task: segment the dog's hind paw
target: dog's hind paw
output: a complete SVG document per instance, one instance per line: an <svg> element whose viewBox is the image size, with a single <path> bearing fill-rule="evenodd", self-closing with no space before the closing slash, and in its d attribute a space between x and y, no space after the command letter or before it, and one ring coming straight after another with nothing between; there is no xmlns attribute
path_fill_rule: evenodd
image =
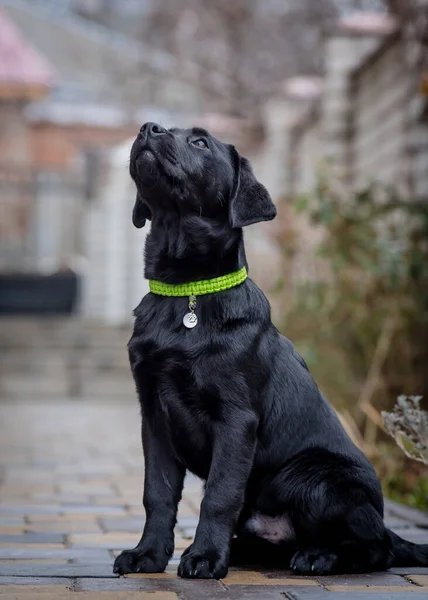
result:
<svg viewBox="0 0 428 600"><path fill-rule="evenodd" d="M113 568L113 572L120 575L131 573L160 573L164 571L167 565L166 560L157 560L152 556L149 553L143 552L138 547L131 550L124 550L115 560Z"/></svg>
<svg viewBox="0 0 428 600"><path fill-rule="evenodd" d="M305 549L296 552L290 562L290 567L295 574L306 575L324 575L334 573L338 563L339 559L338 555L336 553L321 549Z"/></svg>

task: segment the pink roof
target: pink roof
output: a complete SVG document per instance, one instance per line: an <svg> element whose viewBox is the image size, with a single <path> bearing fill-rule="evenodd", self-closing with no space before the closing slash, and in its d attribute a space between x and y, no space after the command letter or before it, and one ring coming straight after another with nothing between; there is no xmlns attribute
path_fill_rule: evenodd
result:
<svg viewBox="0 0 428 600"><path fill-rule="evenodd" d="M322 94L324 86L324 82L321 77L311 76L303 76L296 76L288 78L284 83L283 88L286 94L291 97L309 100L316 99Z"/></svg>
<svg viewBox="0 0 428 600"><path fill-rule="evenodd" d="M54 74L53 69L46 59L41 55L25 41L13 22L0 9L0 83L14 83L30 85L36 85L51 86Z"/></svg>
<svg viewBox="0 0 428 600"><path fill-rule="evenodd" d="M339 20L338 24L340 29L346 32L359 34L378 35L387 35L393 33L397 28L397 22L394 17L385 13L365 12L356 12Z"/></svg>

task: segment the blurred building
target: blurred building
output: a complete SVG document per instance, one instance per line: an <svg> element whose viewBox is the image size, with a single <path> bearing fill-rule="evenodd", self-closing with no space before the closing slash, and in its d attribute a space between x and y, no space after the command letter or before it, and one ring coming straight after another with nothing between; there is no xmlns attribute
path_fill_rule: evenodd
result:
<svg viewBox="0 0 428 600"><path fill-rule="evenodd" d="M289 94L299 106L291 125L284 128L287 158L284 179L284 196L292 197L313 193L319 168L324 165L343 188L344 193L366 189L371 183L377 183L411 201L428 202L428 145L427 92L420 57L423 50L414 37L408 37L392 18L386 15L363 13L344 18L336 24L327 37L325 43L325 75L319 96L314 98L299 98L299 93ZM309 279L319 272L320 267L311 249L319 240L316 228L303 216L294 218L301 243L293 262L294 281Z"/></svg>
<svg viewBox="0 0 428 600"><path fill-rule="evenodd" d="M44 0L10 0L4 2L0 15L0 210L1 214L0 273L6 274L11 285L16 286L16 276L22 286L24 273L32 278L31 283L64 270L76 272L84 279L88 240L85 235L92 208L109 183L110 151L133 136L141 123L149 119L163 120L186 104L188 108L196 94L188 94L187 88L174 77L174 59L166 53L154 52L120 32L96 22L83 14L91 11L91 3ZM7 302L38 304L34 286L31 293L26 293L24 287L19 301L16 290L8 296ZM126 173L126 159L122 167Z"/></svg>
<svg viewBox="0 0 428 600"><path fill-rule="evenodd" d="M288 196L312 192L320 162L326 159L349 190L377 180L415 198L422 198L427 191L426 136L427 103L409 41L385 13L349 14L344 2L342 19L330 31L323 48L324 77L299 76L286 81L279 93L260 107L261 123L255 125L226 115L205 114L197 83L186 83L179 78L178 59L165 51L155 51L127 35L127 26L117 26L117 13L136 22L144 16L147 5L129 0L119 4L106 0L5 0L1 20L4 32L13 31L13 40L3 34L0 66L3 94L11 94L7 77L21 77L26 72L26 84L16 96L2 102L3 127L0 139L0 172L7 173L3 178L0 208L3 213L0 270L11 272L51 273L66 269L80 272L83 292L80 309L85 314L116 322L130 319L132 306L142 289L138 281L142 274L141 251L144 233L131 232L129 219L134 193L126 169L129 146L138 126L149 119L167 125L204 125L223 140L234 144L252 160L256 174L267 185L275 201ZM245 231L252 274L267 289L274 286L284 266L273 232L288 226L280 222L254 226ZM308 249L317 241L317 231L304 220L294 217L302 242L302 252L297 252L292 268L296 279L311 277L319 268Z"/></svg>
<svg viewBox="0 0 428 600"><path fill-rule="evenodd" d="M25 117L25 111L30 104L47 96L52 89L54 73L52 65L25 40L13 23L4 13L0 12L0 175L1 195L0 244L2 265L14 268L22 257L23 247L23 239L32 234L30 221L31 217L30 180L32 167L37 161L37 144L33 143L32 134Z"/></svg>
<svg viewBox="0 0 428 600"><path fill-rule="evenodd" d="M385 14L349 16L349 3L341 2L344 17L328 33L322 51L324 76L308 77L305 73L289 80L259 108L260 122L254 124L230 115L205 113L197 78L180 78L183 67L193 72L185 57L186 39L180 57L150 48L130 37L146 10L145 2L100 0L3 0L0 22L0 312L70 312L80 318L39 323L1 320L0 351L5 361L0 388L0 395L46 394L99 395L133 393L124 352L127 334L119 335L117 326L129 327L133 310L148 287L143 278L143 247L148 228L134 230L130 220L135 191L127 170L129 148L138 126L145 121L160 121L163 125L204 126L220 139L233 144L252 161L256 175L268 188L275 201L313 192L320 164L326 160L346 190L359 189L376 180L416 200L428 200L428 83L416 59L420 48ZM291 283L317 277L321 269L313 249L319 239L317 229L303 217L296 216L282 203L282 220L251 226L245 232L251 275L269 292L282 277ZM274 236L287 231L300 234L293 239L294 253L285 261Z"/></svg>

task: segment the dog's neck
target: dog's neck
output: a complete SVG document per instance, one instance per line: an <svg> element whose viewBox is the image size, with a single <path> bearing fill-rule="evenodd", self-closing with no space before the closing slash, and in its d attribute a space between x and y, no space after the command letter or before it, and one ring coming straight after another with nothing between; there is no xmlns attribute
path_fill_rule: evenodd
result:
<svg viewBox="0 0 428 600"><path fill-rule="evenodd" d="M156 216L152 219L151 230L146 240L145 253L145 278L170 283L183 283L200 280L210 279L236 271L242 267L247 266L242 231L241 229L233 229L211 219L195 216Z"/></svg>

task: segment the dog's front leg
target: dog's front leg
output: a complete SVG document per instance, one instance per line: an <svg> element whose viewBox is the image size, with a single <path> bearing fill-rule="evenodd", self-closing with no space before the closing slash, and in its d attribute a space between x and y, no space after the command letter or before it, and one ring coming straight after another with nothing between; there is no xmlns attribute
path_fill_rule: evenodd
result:
<svg viewBox="0 0 428 600"><path fill-rule="evenodd" d="M177 462L168 445L162 437L153 432L149 423L143 420L142 432L145 461L145 478L143 502L146 514L146 522L143 535L135 549L123 551L116 559L114 566L114 572L119 574L132 573L155 573L164 571L173 553L174 547L174 529L178 504L181 498L185 471L184 466Z"/></svg>
<svg viewBox="0 0 428 600"><path fill-rule="evenodd" d="M184 552L178 570L179 576L187 578L224 578L228 571L231 541L236 523L244 502L246 486L252 467L255 447L257 423L255 415L245 411L235 411L231 418L213 425L214 440L212 460L203 500L201 506L200 518L193 544Z"/></svg>

